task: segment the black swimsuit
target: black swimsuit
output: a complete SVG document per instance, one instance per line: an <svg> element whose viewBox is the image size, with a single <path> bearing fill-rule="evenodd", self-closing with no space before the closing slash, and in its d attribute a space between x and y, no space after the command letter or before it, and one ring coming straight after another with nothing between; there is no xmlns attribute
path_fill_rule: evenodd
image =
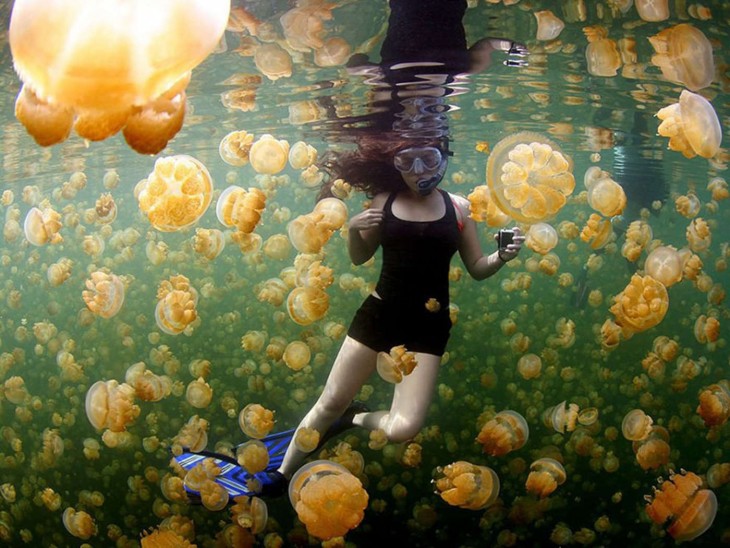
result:
<svg viewBox="0 0 730 548"><path fill-rule="evenodd" d="M448 340L451 323L449 316L448 275L451 258L457 249L460 237L456 213L448 193L438 190L444 199L445 213L439 220L423 222L401 220L391 212L396 193L391 194L385 203L381 239L383 263L376 291L381 298L369 296L357 312L349 329L348 335L376 351L388 351L394 346L403 345L410 351L443 355Z"/></svg>

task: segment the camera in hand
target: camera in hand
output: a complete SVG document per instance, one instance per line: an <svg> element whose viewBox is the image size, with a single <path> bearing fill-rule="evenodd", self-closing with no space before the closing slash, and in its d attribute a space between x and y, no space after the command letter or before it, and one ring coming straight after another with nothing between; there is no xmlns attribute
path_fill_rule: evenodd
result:
<svg viewBox="0 0 730 548"><path fill-rule="evenodd" d="M498 233L498 245L499 249L504 249L513 242L514 231L509 229L501 229Z"/></svg>

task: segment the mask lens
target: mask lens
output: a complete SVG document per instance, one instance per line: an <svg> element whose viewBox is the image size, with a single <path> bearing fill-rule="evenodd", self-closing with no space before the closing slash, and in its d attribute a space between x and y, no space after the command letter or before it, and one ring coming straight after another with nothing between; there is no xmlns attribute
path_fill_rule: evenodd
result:
<svg viewBox="0 0 730 548"><path fill-rule="evenodd" d="M432 147L412 147L398 152L394 158L394 166L400 171L405 173L413 171L415 164L417 158L420 162L421 166L427 170L433 170L438 168L442 160L442 153L438 148Z"/></svg>

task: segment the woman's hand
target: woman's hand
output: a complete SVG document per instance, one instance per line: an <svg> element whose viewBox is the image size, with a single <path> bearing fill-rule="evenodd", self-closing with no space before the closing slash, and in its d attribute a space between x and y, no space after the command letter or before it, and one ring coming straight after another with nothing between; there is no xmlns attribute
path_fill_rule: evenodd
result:
<svg viewBox="0 0 730 548"><path fill-rule="evenodd" d="M367 209L352 217L349 222L349 230L360 231L377 228L381 225L384 217L384 213L382 209Z"/></svg>
<svg viewBox="0 0 730 548"><path fill-rule="evenodd" d="M518 254L526 237L522 235L521 229L517 226L516 226L511 229L514 233L512 242L505 247L498 250L498 254L500 259L505 262L508 262L517 257ZM495 233L495 241L499 236Z"/></svg>

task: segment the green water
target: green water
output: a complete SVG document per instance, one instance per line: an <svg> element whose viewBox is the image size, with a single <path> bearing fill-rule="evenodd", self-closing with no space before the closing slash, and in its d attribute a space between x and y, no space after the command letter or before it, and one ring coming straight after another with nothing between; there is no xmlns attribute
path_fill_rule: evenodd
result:
<svg viewBox="0 0 730 548"><path fill-rule="evenodd" d="M155 478L170 472L168 446L192 415L209 421L209 446L244 441L236 415L247 403L259 403L276 412L276 430L294 427L316 399L341 341L323 335L328 320L347 325L367 291L345 289L338 281L346 273L374 283L380 263L352 267L343 238L336 234L324 248L322 261L335 272L327 317L304 328L289 320L285 307L257 300L257 286L293 264L296 252L276 261L261 252L244 254L231 241L212 263L192 251L195 227L226 229L215 218L215 200L194 227L174 234L156 231L139 209L132 189L153 170L155 158L132 153L120 136L87 145L76 135L48 150L38 147L14 118L13 107L19 86L5 36L2 51L2 190L12 190L15 198L2 217L19 208L21 222L32 205L23 200L23 188L32 184L62 217L62 243L34 248L22 237L0 241L0 354L16 363L0 370L0 383L20 375L31 397L16 405L0 394L0 482L14 485L16 501L0 500L0 530L5 545L77 546L85 542L67 533L60 518L67 506L90 513L99 531L86 542L96 546L135 545L142 530L156 528L167 516L181 515L195 527L191 542L208 547L230 519L229 514L166 501ZM600 289L603 299L595 306L573 307L576 281L593 250L579 238L558 242L559 269L553 276L530 268L531 250L481 284L465 275L451 283L451 300L460 309L423 434L421 464L409 468L400 461L401 445L371 451L366 432L356 431L344 439L365 458L363 480L371 500L363 521L345 540L360 547L394 539L415 546L549 546L556 527L570 528L574 542L602 546L662 546L676 543L644 511L645 499L659 478L681 468L703 476L711 464L728 461L727 425L709 431L696 411L701 389L728 377L727 304L685 280L669 288L669 310L661 324L605 352L598 329L610 315L611 299L626 286L634 268L642 268L646 250L632 267L620 253L624 236L601 253L602 267L588 274L589 289ZM550 224L572 221L581 229L592 211L581 197L584 170L594 164L612 174L619 150L590 138L598 128L611 128L621 143L631 143L645 160L631 184L639 196L653 196L658 177L665 179L668 194L662 208L646 215L655 239L678 248L687 247L685 231L691 220L675 211L674 198L695 191L713 235L708 250L698 253L717 291L726 287L728 201L712 202L707 183L726 169L726 152L711 160L667 150L667 138L656 135L658 109L676 102L683 87L668 81L650 61L653 50L646 37L684 21L702 30L713 45L717 77L701 94L711 101L724 129L728 119L728 4L708 2L713 18L701 21L689 15L690 2L671 1L668 21L643 23L633 7L623 16L605 3L586 2L584 22L571 16L579 2L523 2L510 6L481 3L467 10L464 24L469 44L485 36L508 37L529 46L529 67L505 67L498 52L488 70L470 77L463 94L448 98L453 157L442 189L466 195L485 182L486 155L474 149L479 141L493 145L512 133L528 129L552 138L573 161L577 191ZM189 153L208 167L217 193L230 184L273 188L256 232L264 239L287 232L286 221L273 216L277 208L289 207L292 218L312 211L315 194L290 166L273 183L258 177L250 166L234 168L221 160L217 145L233 129L311 143L322 155L331 145L319 123L296 125L289 122L292 105L315 100L331 102L338 112L367 113L368 86L341 68L318 68L308 53L297 54L291 78L260 81L252 111L225 108L220 95L237 87L223 82L235 74L258 74L252 59L235 52L240 36L226 32L227 51L212 55L192 73L185 126L160 156ZM137 401L141 415L129 426L132 448L108 448L86 418L84 402L89 386L102 379L123 382L128 366L141 360L155 373L170 375L175 385L172 395L156 403ZM498 503L481 512L450 507L432 492L433 471L459 459L491 467L501 477ZM604 25L610 38L634 37L642 76L595 77L586 71L584 26ZM158 284L182 273L199 292L198 321L190 334L166 335L156 327L154 312ZM639 407L670 432L669 463L644 472L619 429L625 413ZM388 19L385 2L344 1L324 27L357 47L376 36ZM514 409L526 417L531 434L525 447L502 457L486 456L474 439L487 419L502 409ZM84 324L82 291L91 271L104 267L127 279L125 302L117 316ZM262 352L243 351L239 340L250 329L310 344L313 364L297 373ZM102 231L82 215L104 193L103 176L113 168L121 180L111 192L119 210L102 255L93 259L82 250L84 236ZM682 354L700 366L694 379L678 379L676 360L667 363L664 378L648 378L641 363L659 334L676 340ZM533 459L557 453L563 460L568 480L541 502L526 494L525 483ZM280 537L286 545L306 543L306 534L285 497L268 502L270 523L254 542ZM600 411L597 424L560 434L542 424L541 412L563 400ZM213 401L204 409L193 408L185 399L185 386L194 380L187 366L195 359L210 360ZM713 547L730 539L727 485L714 489L719 505L714 525L693 544ZM550 8L567 24L556 43L537 43L534 11ZM713 345L698 343L692 329L701 313L720 319L720 339ZM392 388L375 376L361 395L372 409L388 407ZM543 356L542 376L528 382L517 373L516 362L525 351ZM84 371L80 381L62 377L55 355L64 344ZM559 317L575 322L575 343L567 348L550 346ZM47 267L64 257L74 261L69 279L57 287L48 284ZM528 349L515 349L499 327L509 317L530 341ZM86 174L87 186L67 199L56 191L78 170ZM54 429L64 444L51 460L43 458L44 431ZM167 244L169 253L161 264L151 264L145 250L149 239ZM52 342L41 344L32 331L40 321L56 327ZM58 511L47 510L38 494L48 487L62 497ZM529 288L506 292L504 283L530 272ZM98 460L84 457L84 439L101 443ZM99 507L82 500L84 490L101 492L105 500ZM492 227L478 226L485 251L492 252ZM280 15L287 6L253 6L255 13ZM359 211L365 198L355 193L347 202L350 213ZM602 464L611 452L620 462L618 469L607 473ZM158 449L147 451L142 440L157 436ZM377 61L380 40L376 37L367 53ZM590 434L587 450L576 449L577 438ZM2 28L8 28L10 6L2 5ZM131 228L139 234L123 243L120 233ZM596 532L596 520L606 516L611 525ZM561 283L561 274L572 274L573 283Z"/></svg>

